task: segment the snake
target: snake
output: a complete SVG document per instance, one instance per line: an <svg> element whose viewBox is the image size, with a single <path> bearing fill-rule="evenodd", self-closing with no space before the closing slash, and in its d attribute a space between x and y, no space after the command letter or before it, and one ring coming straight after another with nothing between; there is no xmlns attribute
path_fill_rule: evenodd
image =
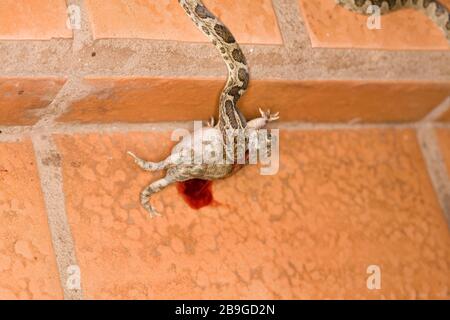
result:
<svg viewBox="0 0 450 320"><path fill-rule="evenodd" d="M439 0L335 0L336 3L349 10L361 14L369 14L369 6L376 6L380 8L380 13L384 14L406 8L412 8L422 12L432 20L442 31L446 37L447 40L450 44L450 13L446 6L444 6Z"/></svg>
<svg viewBox="0 0 450 320"><path fill-rule="evenodd" d="M238 160L238 141L245 141L244 158L251 148L270 151L273 139L269 134L257 139L256 143L250 143L251 133L260 133L268 123L279 119L278 113L273 114L269 111L264 111L260 109L261 117L247 121L237 106L238 101L246 93L250 79L249 67L245 56L237 41L226 25L205 6L201 0L178 0L179 4L198 29L208 38L218 51L227 67L228 75L226 82L219 99L219 118L217 124L212 120L207 128L194 131L193 136L200 135L202 140L196 142L203 146L209 145L210 155L202 159L201 163L191 161L195 148L189 139L184 139L173 148L171 156L160 162L149 162L138 157L131 152L127 152L140 168L147 171L153 171L166 170L166 176L152 183L141 192L141 204L149 212L151 217L159 216L159 212L150 204L150 197L175 182L183 182L194 179L209 180L215 180L227 178L241 169L243 165ZM223 161L225 157L234 161ZM229 148L233 149L231 153Z"/></svg>
<svg viewBox="0 0 450 320"><path fill-rule="evenodd" d="M197 27L211 42L218 50L227 66L228 72L228 77L224 88L220 96L219 105L219 119L218 124L220 129L224 134L227 130L240 129L245 129L246 125L246 120L238 108L237 105L238 100L243 96L247 89L250 81L249 69L246 58L236 39L225 24L220 21L215 15L211 13L205 5L199 0L178 0L181 6Z"/></svg>

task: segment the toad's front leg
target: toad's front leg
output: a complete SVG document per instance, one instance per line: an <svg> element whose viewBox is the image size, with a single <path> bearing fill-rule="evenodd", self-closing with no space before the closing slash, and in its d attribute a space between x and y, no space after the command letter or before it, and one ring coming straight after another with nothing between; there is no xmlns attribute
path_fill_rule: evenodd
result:
<svg viewBox="0 0 450 320"><path fill-rule="evenodd" d="M170 159L167 159L163 161L155 163L156 162L150 162L142 159L138 157L133 153L129 151L128 150L128 155L132 157L137 165L142 169L146 171L154 171L165 170L170 164Z"/></svg>
<svg viewBox="0 0 450 320"><path fill-rule="evenodd" d="M268 123L273 122L279 119L279 112L273 114L269 111L271 110L266 111L266 112L261 109L259 109L261 116L260 118L256 118L252 120L247 123L247 128L254 129L256 130L264 128Z"/></svg>

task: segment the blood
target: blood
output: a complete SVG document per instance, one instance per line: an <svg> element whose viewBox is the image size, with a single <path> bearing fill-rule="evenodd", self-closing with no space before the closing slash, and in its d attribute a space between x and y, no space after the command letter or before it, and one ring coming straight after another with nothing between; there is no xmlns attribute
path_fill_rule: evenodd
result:
<svg viewBox="0 0 450 320"><path fill-rule="evenodd" d="M210 181L198 179L193 179L187 181L178 183L177 186L178 191L189 206L194 209L199 209L209 205L213 202L212 187L212 182Z"/></svg>

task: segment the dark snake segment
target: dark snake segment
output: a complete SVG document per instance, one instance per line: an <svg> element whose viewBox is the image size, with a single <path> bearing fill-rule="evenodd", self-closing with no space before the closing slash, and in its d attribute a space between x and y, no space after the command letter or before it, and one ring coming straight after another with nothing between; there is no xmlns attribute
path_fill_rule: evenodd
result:
<svg viewBox="0 0 450 320"><path fill-rule="evenodd" d="M381 13L383 14L405 8L413 8L422 12L426 15L442 30L448 41L450 44L450 14L449 9L437 0L334 0L340 5L352 11L363 14L367 14L368 6L375 5L381 8Z"/></svg>
<svg viewBox="0 0 450 320"><path fill-rule="evenodd" d="M227 130L242 129L246 128L246 121L237 106L238 101L246 91L250 80L249 73L249 69L244 55L239 45L230 31L217 17L208 10L200 0L178 0L186 13L200 30L207 36L219 51L228 68L228 78L225 86L221 94L219 105L219 120L218 125L225 138Z"/></svg>

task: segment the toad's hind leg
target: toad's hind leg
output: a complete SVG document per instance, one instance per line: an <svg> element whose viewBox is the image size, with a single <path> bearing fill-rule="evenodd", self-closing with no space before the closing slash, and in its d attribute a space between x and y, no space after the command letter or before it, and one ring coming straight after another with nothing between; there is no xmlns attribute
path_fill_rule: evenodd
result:
<svg viewBox="0 0 450 320"><path fill-rule="evenodd" d="M149 212L152 218L160 215L156 210L150 203L150 199L152 195L159 192L168 186L176 181L175 179L169 176L167 176L163 178L154 182L147 187L141 192L141 196L140 198L142 206Z"/></svg>
<svg viewBox="0 0 450 320"><path fill-rule="evenodd" d="M166 169L170 163L169 160L171 159L167 159L161 162L156 162L158 163L146 161L138 157L133 153L129 151L128 154L129 155L133 158L136 164L141 168L146 171L157 171Z"/></svg>

